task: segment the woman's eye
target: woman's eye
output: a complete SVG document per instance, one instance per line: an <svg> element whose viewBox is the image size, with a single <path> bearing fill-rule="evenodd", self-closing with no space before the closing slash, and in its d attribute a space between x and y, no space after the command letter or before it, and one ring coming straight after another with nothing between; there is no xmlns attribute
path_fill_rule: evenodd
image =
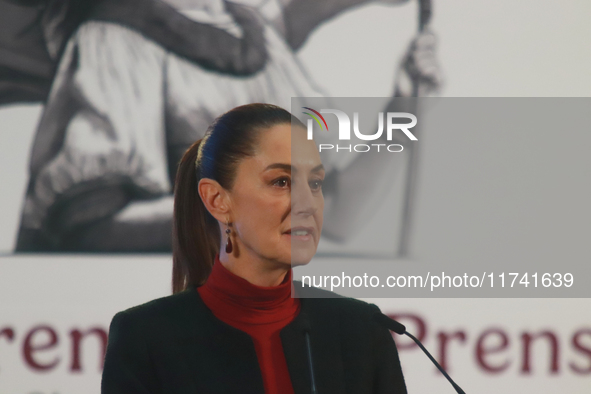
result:
<svg viewBox="0 0 591 394"><path fill-rule="evenodd" d="M278 179L273 182L273 185L281 187L287 187L290 185L290 181L289 178L285 177L283 177Z"/></svg>
<svg viewBox="0 0 591 394"><path fill-rule="evenodd" d="M318 179L310 182L310 188L315 191L319 190L321 189L323 184L323 180L319 179Z"/></svg>

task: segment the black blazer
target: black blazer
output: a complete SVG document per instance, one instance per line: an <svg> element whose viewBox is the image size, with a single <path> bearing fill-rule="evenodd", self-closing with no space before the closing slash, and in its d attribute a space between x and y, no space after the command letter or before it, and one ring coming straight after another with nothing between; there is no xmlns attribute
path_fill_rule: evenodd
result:
<svg viewBox="0 0 591 394"><path fill-rule="evenodd" d="M194 286L185 291L149 302L116 314L111 323L102 379L101 394L264 394L263 382L253 342L249 335L219 320L205 305ZM279 332L295 394L310 394L311 388L308 355L302 323L303 315L308 315L314 372L318 394L402 394L407 393L396 347L390 332L373 321L370 317L379 307L359 300L340 296L336 298L301 298L301 313ZM326 297L329 292L312 288L304 290L311 296ZM296 289L302 285L296 281Z"/></svg>

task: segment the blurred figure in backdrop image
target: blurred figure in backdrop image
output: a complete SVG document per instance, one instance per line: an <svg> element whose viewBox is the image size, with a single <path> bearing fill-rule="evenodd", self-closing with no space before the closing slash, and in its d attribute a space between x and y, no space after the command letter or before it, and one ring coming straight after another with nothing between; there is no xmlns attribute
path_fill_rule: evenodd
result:
<svg viewBox="0 0 591 394"><path fill-rule="evenodd" d="M255 102L268 102L288 109L291 97L325 97L297 59L297 52L316 28L343 12L365 4L400 4L406 0L375 1L349 0L244 0L233 2L218 0L174 0L14 1L0 0L5 34L0 39L3 55L0 61L0 103L46 101L31 151L28 183L15 250L21 252L170 252L174 180L177 165L184 151L203 134L216 115L237 106ZM366 193L368 198L379 198L380 193L374 186L384 181L378 175L361 188L346 172L388 167L375 161L388 160L380 155L352 163L349 167L337 169L328 159L325 164L330 185L339 185L343 198L327 211L325 233L327 239L339 241L354 233L359 225L352 218L349 222L335 221L336 217L355 211L355 204L364 198L347 199L349 189ZM426 29L413 39L398 69L392 97L424 95L437 90L440 80L435 54L435 36ZM386 37L375 37L379 49Z"/></svg>
<svg viewBox="0 0 591 394"><path fill-rule="evenodd" d="M260 393L275 394L304 393L407 393L395 343L389 331L371 318L380 310L376 305L346 297L322 298L329 291L313 288L303 289L292 282L292 267L308 264L316 252L323 225L324 198L322 189L325 171L314 141L306 139L306 127L285 109L269 104L249 104L232 109L215 120L204 135L183 154L177 173L174 196L173 257L173 294L118 313L112 320L102 378L102 394ZM292 298L292 291L309 291L318 298ZM292 157L292 148L300 153Z"/></svg>

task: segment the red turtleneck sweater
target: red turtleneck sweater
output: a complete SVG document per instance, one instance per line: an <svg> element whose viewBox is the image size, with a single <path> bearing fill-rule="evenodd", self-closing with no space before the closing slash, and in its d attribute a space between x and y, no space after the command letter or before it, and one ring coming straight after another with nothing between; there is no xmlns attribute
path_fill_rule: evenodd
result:
<svg viewBox="0 0 591 394"><path fill-rule="evenodd" d="M300 305L299 298L291 298L291 269L286 275L280 285L272 287L264 287L253 284L229 271L219 260L219 255L216 256L212 271L206 283L197 289L204 302L217 318L230 325L249 334L253 340L264 384L265 394L290 394L294 393L280 338L280 330L293 320L299 312Z"/></svg>

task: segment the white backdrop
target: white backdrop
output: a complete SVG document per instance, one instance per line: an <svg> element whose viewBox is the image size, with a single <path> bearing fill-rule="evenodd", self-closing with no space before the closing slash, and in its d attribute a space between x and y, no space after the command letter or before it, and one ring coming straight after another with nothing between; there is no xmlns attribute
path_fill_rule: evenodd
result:
<svg viewBox="0 0 591 394"><path fill-rule="evenodd" d="M80 343L79 366L73 367L75 341L71 333L97 327L106 329L114 312L170 293L170 260L168 256L5 256L0 259L0 394L27 393L49 394L98 393L100 377L100 341L90 334ZM386 313L405 313L420 317L426 326L425 344L438 358L445 342L446 362L451 374L467 393L588 393L591 388L591 332L591 301L587 299L373 299ZM591 89L591 48L588 44L591 3L583 0L571 1L568 6L547 0L477 2L465 0L434 1L433 29L439 36L440 59L446 81L442 96L589 96ZM301 59L314 79L332 96L386 96L392 93L395 65L413 34L416 16L416 3L398 7L375 5L352 11L321 27L301 51ZM10 208L0 210L0 250L10 249L14 242L27 176L28 152L41 106L12 106L0 109L0 177L2 206ZM401 356L409 392L454 392L419 351L401 349ZM508 365L498 373L486 372L476 358L479 336L495 327L506 334L507 344L500 352L485 356L490 365ZM545 339L536 340L529 351L530 372L524 372L525 348L523 334L535 334L544 331L551 333L558 341L555 355ZM415 255L428 254L429 243L417 238ZM434 194L421 195L423 208L439 197ZM577 256L582 264L590 261L587 253ZM464 339L443 339L462 331ZM54 365L43 371L35 370L35 365ZM409 330L419 330L411 320L406 319ZM486 346L495 347L494 337L488 337ZM553 357L556 361L555 371L550 367Z"/></svg>

